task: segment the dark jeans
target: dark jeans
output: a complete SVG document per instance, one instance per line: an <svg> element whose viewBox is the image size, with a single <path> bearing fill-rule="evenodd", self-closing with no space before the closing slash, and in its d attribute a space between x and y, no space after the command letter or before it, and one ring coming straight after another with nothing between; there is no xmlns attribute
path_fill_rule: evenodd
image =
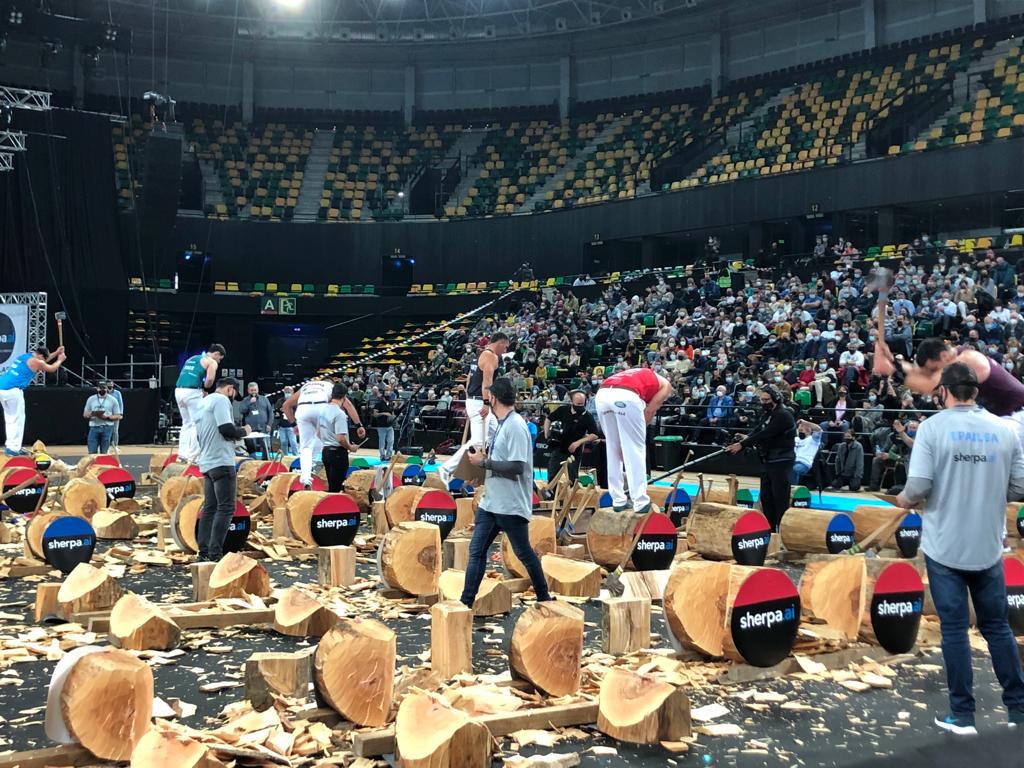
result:
<svg viewBox="0 0 1024 768"><path fill-rule="evenodd" d="M236 471L234 466L214 467L204 474L204 504L198 526L197 537L199 548L198 557L200 561L216 562L222 558L224 543L236 505Z"/></svg>
<svg viewBox="0 0 1024 768"><path fill-rule="evenodd" d="M111 441L112 429L112 425L104 425L102 426L90 426L88 431L87 440L88 449L90 454L105 453L109 450Z"/></svg>
<svg viewBox="0 0 1024 768"><path fill-rule="evenodd" d="M791 489L791 477L794 461L780 461L766 463L762 472L760 486L760 500L762 511L770 524L772 531L777 532L783 515L790 505Z"/></svg>
<svg viewBox="0 0 1024 768"><path fill-rule="evenodd" d="M968 590L974 606L978 628L988 645L994 671L1003 691L1003 702L1009 710L1024 710L1024 679L1016 642L1008 622L1008 608L1002 560L983 571L963 571L949 568L925 556L930 591L940 620L941 647L946 670L951 712L955 715L973 715L975 711L971 651L968 639L969 608L967 602Z"/></svg>
<svg viewBox="0 0 1024 768"><path fill-rule="evenodd" d="M475 517L475 525L469 549L469 555L461 603L472 607L484 575L488 550L500 531L505 533L515 554L523 564L529 575L538 601L551 600L547 584L539 559L530 544L528 534L529 519L516 515L502 515L490 513L482 508L478 508Z"/></svg>
<svg viewBox="0 0 1024 768"><path fill-rule="evenodd" d="M270 458L270 438L257 438L255 439L248 439L244 441L245 447L250 456L255 456L259 455L260 458L266 459Z"/></svg>
<svg viewBox="0 0 1024 768"><path fill-rule="evenodd" d="M342 491L345 478L349 465L349 454L348 450L339 446L325 447L322 452L322 462L326 473L328 485L328 491L332 493L338 493Z"/></svg>
<svg viewBox="0 0 1024 768"><path fill-rule="evenodd" d="M547 468L547 478L549 483L558 471L562 463L567 459L569 455L560 451L552 450L549 456ZM570 484L574 484L578 476L582 455L577 455L572 463L567 468L567 473Z"/></svg>

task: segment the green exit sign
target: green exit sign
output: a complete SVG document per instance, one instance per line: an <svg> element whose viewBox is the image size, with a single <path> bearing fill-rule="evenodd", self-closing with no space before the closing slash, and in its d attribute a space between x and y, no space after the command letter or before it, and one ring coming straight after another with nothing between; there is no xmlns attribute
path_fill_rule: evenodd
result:
<svg viewBox="0 0 1024 768"><path fill-rule="evenodd" d="M265 297L260 299L260 313L263 315L279 315L292 316L297 314L297 299L293 297Z"/></svg>

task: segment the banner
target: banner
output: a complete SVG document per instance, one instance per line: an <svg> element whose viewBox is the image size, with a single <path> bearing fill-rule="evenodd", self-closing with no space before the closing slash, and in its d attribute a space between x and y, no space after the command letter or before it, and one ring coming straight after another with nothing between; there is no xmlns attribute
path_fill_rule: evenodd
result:
<svg viewBox="0 0 1024 768"><path fill-rule="evenodd" d="M0 305L0 373L5 372L19 356L27 352L28 318L28 305L10 305Z"/></svg>

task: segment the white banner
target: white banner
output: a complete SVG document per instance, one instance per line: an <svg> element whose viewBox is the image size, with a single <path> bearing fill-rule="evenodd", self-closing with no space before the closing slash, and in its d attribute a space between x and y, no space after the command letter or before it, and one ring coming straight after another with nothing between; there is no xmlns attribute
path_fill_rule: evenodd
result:
<svg viewBox="0 0 1024 768"><path fill-rule="evenodd" d="M5 372L19 356L27 352L28 318L28 305L10 305L0 305L0 373Z"/></svg>

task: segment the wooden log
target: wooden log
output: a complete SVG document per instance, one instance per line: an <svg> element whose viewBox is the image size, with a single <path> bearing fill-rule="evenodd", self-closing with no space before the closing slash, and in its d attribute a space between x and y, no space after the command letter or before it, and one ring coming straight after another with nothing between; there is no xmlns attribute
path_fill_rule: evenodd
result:
<svg viewBox="0 0 1024 768"><path fill-rule="evenodd" d="M533 516L530 521L528 527L528 534L531 546L539 558L554 553L557 545L554 520L550 517L542 516ZM501 556L505 568L512 576L522 578L528 576L526 568L515 554L507 536L501 535Z"/></svg>
<svg viewBox="0 0 1024 768"><path fill-rule="evenodd" d="M864 611L866 579L865 557L843 556L831 560L811 562L806 565L799 584L802 611L809 617L824 621L827 626L840 632L850 640L856 639L859 632Z"/></svg>
<svg viewBox="0 0 1024 768"><path fill-rule="evenodd" d="M440 530L435 524L423 522L403 522L388 532L381 541L378 556L379 571L382 582L388 587L395 588L413 595L437 594L441 560L441 547Z"/></svg>
<svg viewBox="0 0 1024 768"><path fill-rule="evenodd" d="M123 593L121 586L104 568L97 568L87 563L81 563L74 568L61 585L56 598L62 614L68 620L73 613L97 611L111 609Z"/></svg>
<svg viewBox="0 0 1024 768"><path fill-rule="evenodd" d="M734 475L729 475L724 484L713 481L705 482L703 474L698 474L698 492L694 503L714 503L732 506L736 505L737 494L739 485L738 478Z"/></svg>
<svg viewBox="0 0 1024 768"><path fill-rule="evenodd" d="M364 469L352 472L343 484L343 490L354 498L359 508L361 515L369 515L371 511L371 504L375 499L373 490L375 482L376 469Z"/></svg>
<svg viewBox="0 0 1024 768"><path fill-rule="evenodd" d="M206 602L209 598L209 581L210 575L216 566L215 562L198 562L189 564L189 568L192 582L192 598L193 602Z"/></svg>
<svg viewBox="0 0 1024 768"><path fill-rule="evenodd" d="M689 550L698 552L705 559L724 560L734 559L733 542L733 533L737 522L752 511L748 508L711 502L703 502L694 505L687 520L687 546Z"/></svg>
<svg viewBox="0 0 1024 768"><path fill-rule="evenodd" d="M597 597L600 592L602 580L602 572L600 567L594 563L567 558L551 554L541 557L541 565L551 591L564 596L581 597Z"/></svg>
<svg viewBox="0 0 1024 768"><path fill-rule="evenodd" d="M374 501L371 506L371 513L372 529L375 536L384 536L391 528L391 524L387 518L384 505L384 501Z"/></svg>
<svg viewBox="0 0 1024 768"><path fill-rule="evenodd" d="M5 753L0 756L0 768L55 768L67 766L85 766L94 764L97 760L89 751L80 745L75 744Z"/></svg>
<svg viewBox="0 0 1024 768"><path fill-rule="evenodd" d="M173 453L169 451L157 451L150 455L150 459L148 467L149 473L153 475L160 475L165 467L171 459Z"/></svg>
<svg viewBox="0 0 1024 768"><path fill-rule="evenodd" d="M392 630L375 620L342 619L337 626L325 634L318 646L314 661L314 677L317 690L327 703L340 714L357 725L382 727L387 721L392 699L396 658L396 637Z"/></svg>
<svg viewBox="0 0 1024 768"><path fill-rule="evenodd" d="M310 546L316 546L316 541L312 538L311 522L313 512L317 504L330 495L326 492L318 491L298 491L290 497L285 496L285 501L280 506L284 505L287 512L288 527L290 537L298 539ZM271 481L272 485L282 475L278 475Z"/></svg>
<svg viewBox="0 0 1024 768"><path fill-rule="evenodd" d="M197 535L197 524L204 505L204 497L200 495L184 495L179 500L177 504L170 512L170 522L172 537L181 550L189 553L198 552L199 546Z"/></svg>
<svg viewBox="0 0 1024 768"><path fill-rule="evenodd" d="M475 515L474 497L460 497L456 499L456 521L453 531L467 530L474 525Z"/></svg>
<svg viewBox="0 0 1024 768"><path fill-rule="evenodd" d="M176 647L180 638L180 629L160 607L137 595L125 594L120 598L111 611L109 619L109 633L112 644L125 649L138 651L153 650L169 650Z"/></svg>
<svg viewBox="0 0 1024 768"><path fill-rule="evenodd" d="M291 530L288 522L287 511L286 507L276 507L273 509L272 536L275 539L292 539Z"/></svg>
<svg viewBox="0 0 1024 768"><path fill-rule="evenodd" d="M849 514L854 524L856 541L862 541L886 523L891 522L895 516L904 516L909 511L891 506L869 505L858 505ZM878 541L881 546L887 548L897 548L895 529L890 534Z"/></svg>
<svg viewBox="0 0 1024 768"><path fill-rule="evenodd" d="M403 768L488 768L491 764L491 737L485 726L470 719L467 714L451 706L441 697L431 693L417 692L406 696L399 707L395 725L396 757Z"/></svg>
<svg viewBox="0 0 1024 768"><path fill-rule="evenodd" d="M578 560L583 560L587 559L587 553L585 544L569 544L571 545L557 546L554 554L571 559Z"/></svg>
<svg viewBox="0 0 1024 768"><path fill-rule="evenodd" d="M601 601L602 616L601 624L602 632L601 648L604 653L616 655L624 655L650 647L651 613L651 604L649 600L638 598L614 597Z"/></svg>
<svg viewBox="0 0 1024 768"><path fill-rule="evenodd" d="M153 674L149 666L128 652L114 648L81 656L54 690L51 683L52 696L58 703L63 725L71 738L86 747L93 755L104 760L125 761L130 759L134 747L149 728L154 694Z"/></svg>
<svg viewBox="0 0 1024 768"><path fill-rule="evenodd" d="M552 696L564 696L575 692L579 689L581 673L580 664L582 654L584 615L578 608L562 602L544 602L527 608L517 620L510 643L509 662L513 675L527 680L540 690Z"/></svg>
<svg viewBox="0 0 1024 768"><path fill-rule="evenodd" d="M207 746L178 731L163 730L152 728L143 735L133 749L129 768L157 768L163 766L178 768L223 768L224 764L215 758Z"/></svg>
<svg viewBox="0 0 1024 768"><path fill-rule="evenodd" d="M264 567L257 561L239 553L227 553L216 565L210 574L208 582L210 599L221 597L243 597L247 595L254 595L267 598L270 594L269 575Z"/></svg>
<svg viewBox="0 0 1024 768"><path fill-rule="evenodd" d="M310 685L312 678L312 660L315 648L293 653L265 652L255 652L246 660L244 668L245 697L257 711L264 711L273 706L276 697L304 700L308 698Z"/></svg>
<svg viewBox="0 0 1024 768"><path fill-rule="evenodd" d="M472 539L463 537L450 536L442 542L442 568L445 570L452 569L465 571L468 565L469 546Z"/></svg>
<svg viewBox="0 0 1024 768"><path fill-rule="evenodd" d="M431 668L439 673L443 679L448 680L460 673L472 673L472 637L474 612L457 600L444 600L434 604L431 608Z"/></svg>
<svg viewBox="0 0 1024 768"><path fill-rule="evenodd" d="M294 472L282 472L272 477L267 486L266 492L272 508L275 507L285 506L289 499L289 494L292 484L299 478L299 474Z"/></svg>
<svg viewBox="0 0 1024 768"><path fill-rule="evenodd" d="M299 637L319 637L323 635L338 622L339 617L316 598L295 587L290 587L280 596L275 608L274 629L281 634Z"/></svg>
<svg viewBox="0 0 1024 768"><path fill-rule="evenodd" d="M99 510L107 506L107 496L105 487L97 479L77 477L71 480L63 487L61 497L61 505L66 513L91 520L94 514Z"/></svg>
<svg viewBox="0 0 1024 768"><path fill-rule="evenodd" d="M485 577L481 582L473 607L474 616L492 616L510 613L512 608L512 594L501 578L493 578ZM456 601L460 599L464 588L465 572L460 570L447 570L441 573L438 582L439 593L442 601Z"/></svg>
<svg viewBox="0 0 1024 768"><path fill-rule="evenodd" d="M98 539L111 540L133 540L138 534L138 526L131 514L127 512L120 512L108 509L101 509L96 512L92 519L92 524Z"/></svg>
<svg viewBox="0 0 1024 768"><path fill-rule="evenodd" d="M141 511L145 508L136 498L123 497L109 501L108 509L120 512L136 513Z"/></svg>
<svg viewBox="0 0 1024 768"><path fill-rule="evenodd" d="M849 529L849 518L845 514L832 511L809 508L790 508L785 512L779 527L779 535L782 545L790 552L805 554L837 554L853 545L856 541ZM834 522L847 524L837 526L842 530L830 530Z"/></svg>
<svg viewBox="0 0 1024 768"><path fill-rule="evenodd" d="M612 667L601 681L599 696L598 729L615 740L638 744L652 744L662 741L678 741L691 736L689 700L684 689L658 680L653 676L639 673L622 667Z"/></svg>
<svg viewBox="0 0 1024 768"><path fill-rule="evenodd" d="M334 546L320 548L317 553L318 559L318 582L321 586L334 587L349 586L355 582L357 552L352 546Z"/></svg>
<svg viewBox="0 0 1024 768"><path fill-rule="evenodd" d="M59 512L49 512L33 515L25 528L25 545L27 555L41 561L45 561L45 555L42 541L44 533L48 525L58 518L66 515Z"/></svg>
<svg viewBox="0 0 1024 768"><path fill-rule="evenodd" d="M625 560L632 542L636 526L641 517L630 512L619 513L607 508L600 508L594 512L586 532L586 542L591 559L600 565L607 567L616 567Z"/></svg>
<svg viewBox="0 0 1024 768"><path fill-rule="evenodd" d="M159 490L158 495L163 512L168 515L177 507L182 497L195 495L202 496L204 487L202 478L178 475L164 481ZM183 465L171 465L167 468L178 467Z"/></svg>
<svg viewBox="0 0 1024 768"><path fill-rule="evenodd" d="M36 585L36 594L33 608L34 612L34 620L38 623L52 617L63 618L57 597L62 584L52 583L41 583Z"/></svg>

